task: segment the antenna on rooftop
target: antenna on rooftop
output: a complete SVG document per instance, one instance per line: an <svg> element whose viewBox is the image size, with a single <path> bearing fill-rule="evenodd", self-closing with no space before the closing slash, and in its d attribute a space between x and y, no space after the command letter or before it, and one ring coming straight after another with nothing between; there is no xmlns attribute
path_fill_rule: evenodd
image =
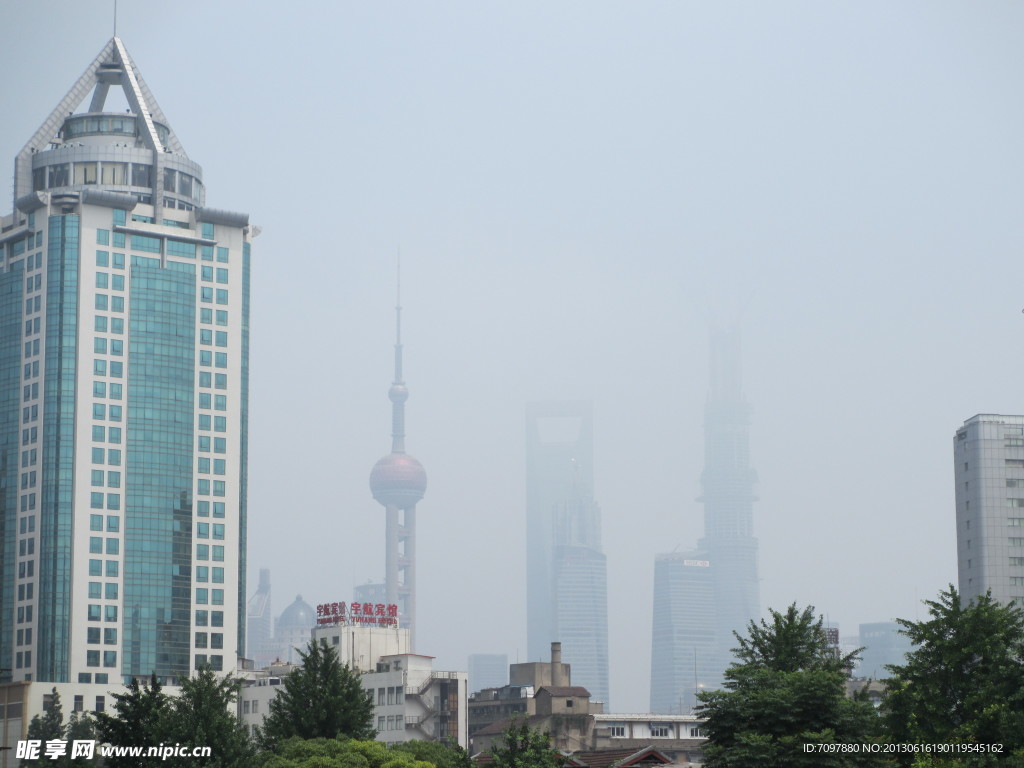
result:
<svg viewBox="0 0 1024 768"><path fill-rule="evenodd" d="M114 6L113 29L113 37L117 38L117 0L114 0Z"/></svg>

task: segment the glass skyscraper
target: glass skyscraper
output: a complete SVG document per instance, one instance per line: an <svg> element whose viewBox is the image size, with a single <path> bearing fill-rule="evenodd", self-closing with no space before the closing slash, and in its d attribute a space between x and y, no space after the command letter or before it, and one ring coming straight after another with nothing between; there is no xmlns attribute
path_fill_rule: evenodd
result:
<svg viewBox="0 0 1024 768"><path fill-rule="evenodd" d="M572 666L573 683L587 688L595 700L609 704L606 559L601 546L600 510L593 497L593 432L591 406L585 402L547 402L530 404L527 409L527 622L529 658L534 661L545 659L552 642L562 642L563 659Z"/></svg>
<svg viewBox="0 0 1024 768"><path fill-rule="evenodd" d="M106 694L130 679L156 675L171 686L202 665L229 672L244 651L250 234L247 215L208 208L201 167L189 159L120 40L111 39L16 157L13 212L0 220L0 635L0 680L19 684L20 707L7 707L8 726L41 710L42 698L56 683L67 708L102 709ZM122 89L128 110L105 111L110 87Z"/></svg>

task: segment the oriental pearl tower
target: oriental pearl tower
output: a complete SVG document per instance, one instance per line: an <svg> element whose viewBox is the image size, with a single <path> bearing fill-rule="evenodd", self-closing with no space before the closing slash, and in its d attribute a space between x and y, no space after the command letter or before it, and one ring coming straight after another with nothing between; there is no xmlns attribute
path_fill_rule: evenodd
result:
<svg viewBox="0 0 1024 768"><path fill-rule="evenodd" d="M402 361L400 283L396 306L395 376L388 393L392 406L392 451L375 464L370 474L370 488L374 499L384 506L386 511L386 568L385 583L387 603L398 605L399 626L409 629L410 650L414 649L415 635L415 507L423 496L427 485L426 472L421 463L405 451L404 413L408 392L403 379Z"/></svg>

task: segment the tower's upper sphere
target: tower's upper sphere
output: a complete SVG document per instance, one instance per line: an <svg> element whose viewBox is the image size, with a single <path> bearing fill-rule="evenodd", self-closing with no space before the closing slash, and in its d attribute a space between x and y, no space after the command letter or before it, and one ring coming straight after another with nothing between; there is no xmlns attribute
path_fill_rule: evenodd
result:
<svg viewBox="0 0 1024 768"><path fill-rule="evenodd" d="M384 506L393 506L404 509L414 506L424 495L427 485L427 476L424 468L418 460L408 454L400 453L392 453L380 459L373 468L370 475L370 487L373 497Z"/></svg>
<svg viewBox="0 0 1024 768"><path fill-rule="evenodd" d="M389 398L392 403L403 403L407 400L409 395L407 387L403 384L396 383L391 386L388 393Z"/></svg>

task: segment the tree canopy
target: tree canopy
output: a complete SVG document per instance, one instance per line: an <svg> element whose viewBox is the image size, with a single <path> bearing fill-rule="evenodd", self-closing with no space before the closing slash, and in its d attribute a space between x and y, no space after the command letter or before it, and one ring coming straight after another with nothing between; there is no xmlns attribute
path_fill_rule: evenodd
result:
<svg viewBox="0 0 1024 768"><path fill-rule="evenodd" d="M415 741L391 747L377 741L350 739L343 737L332 739L319 738L306 740L293 737L279 742L274 753L264 753L255 764L263 768L445 768L449 760L461 750L430 742ZM439 761L423 760L419 755L429 753Z"/></svg>
<svg viewBox="0 0 1024 768"><path fill-rule="evenodd" d="M286 678L280 691L270 702L268 714L260 731L260 743L263 748L269 749L279 742L294 737L305 739L333 739L339 736L345 736L355 739L372 739L377 735L373 725L374 708L372 694L363 688L359 675L340 662L337 652L323 641L311 641L305 651L299 651L303 663Z"/></svg>
<svg viewBox="0 0 1024 768"><path fill-rule="evenodd" d="M878 718L869 702L845 697L845 679L856 654L840 656L827 641L820 618L816 618L812 606L799 611L794 603L783 613L771 610L771 622L750 623L746 638L737 634L736 662L725 672L725 690L700 693L698 713L705 717L705 765L709 768L771 768L880 765L881 761L874 755L837 750L829 752L805 751L805 745L860 744L878 740Z"/></svg>
<svg viewBox="0 0 1024 768"><path fill-rule="evenodd" d="M163 743L163 733L169 710L169 701L154 673L148 683L134 679L129 683L127 693L113 693L114 703L111 708L113 712L96 713L98 740L103 743L127 747L149 747ZM112 768L135 768L139 758L123 756L106 758L106 764Z"/></svg>
<svg viewBox="0 0 1024 768"><path fill-rule="evenodd" d="M96 737L94 721L86 714L73 713L68 722L64 723L62 702L57 689L53 688L49 707L41 714L33 717L28 727L26 739L40 742L40 755L38 759L22 759L21 766L54 766L61 768L68 766L90 766L99 764L97 758L73 757L73 744L74 740L93 741ZM46 741L60 740L66 742L63 753L54 759L45 756Z"/></svg>
<svg viewBox="0 0 1024 768"><path fill-rule="evenodd" d="M491 753L496 768L560 768L564 762L564 757L556 750L551 747L549 734L531 728L525 719L514 718L510 726L503 732L501 744L493 746Z"/></svg>
<svg viewBox="0 0 1024 768"><path fill-rule="evenodd" d="M933 601L926 601L930 617L922 621L898 620L914 647L903 664L889 667L893 675L882 708L892 742L991 744L1002 744L1002 754L966 753L958 757L957 766L1024 765L1024 610L1014 604L1002 605L986 594L965 604L952 584ZM913 765L914 755L899 755L900 765ZM939 757L927 763L941 765L943 758Z"/></svg>
<svg viewBox="0 0 1024 768"><path fill-rule="evenodd" d="M199 765L221 768L249 768L255 753L255 746L234 712L234 707L241 681L228 677L220 677L209 668L205 667L183 682L178 696L171 699L161 735L164 743L176 743L211 747L211 756L200 760L193 757L172 757L162 763L170 768L183 768Z"/></svg>

